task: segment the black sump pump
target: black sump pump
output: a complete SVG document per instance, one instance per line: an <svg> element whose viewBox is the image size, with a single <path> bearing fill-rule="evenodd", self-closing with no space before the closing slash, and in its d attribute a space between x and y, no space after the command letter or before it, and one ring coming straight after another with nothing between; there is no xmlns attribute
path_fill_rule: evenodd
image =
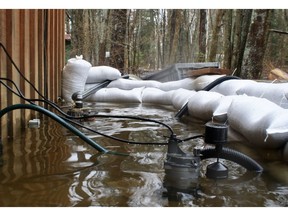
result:
<svg viewBox="0 0 288 216"><path fill-rule="evenodd" d="M263 168L255 161L249 157L245 155L240 152L228 148L224 148L223 145L227 143L228 130L228 126L226 124L222 124L210 122L206 123L204 140L206 144L213 145L216 147L214 148L208 147L201 149L195 147L192 154L183 152L178 145L183 141L177 139L175 135L171 136L168 143L168 150L164 166L166 173L174 173L173 175L183 179L184 178L197 179L200 174L201 160L212 158L216 158L218 160L214 163L210 164L207 167L206 174L207 178L218 179L228 178L228 168L223 164L219 160L220 158L234 162L244 167L249 171L253 171L258 173L263 171Z"/></svg>

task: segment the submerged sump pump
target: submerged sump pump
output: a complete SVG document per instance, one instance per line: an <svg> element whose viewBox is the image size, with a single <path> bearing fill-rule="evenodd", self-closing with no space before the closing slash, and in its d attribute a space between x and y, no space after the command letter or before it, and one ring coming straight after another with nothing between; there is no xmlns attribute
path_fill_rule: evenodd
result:
<svg viewBox="0 0 288 216"><path fill-rule="evenodd" d="M169 176L173 174L174 176L178 176L178 179L197 179L200 174L201 160L201 150L196 148L193 149L193 154L189 154L182 151L179 146L180 141L174 136L171 136L168 143L168 151L165 163L164 164L165 171ZM228 168L218 160L224 144L228 143L227 142L227 133L228 129L227 125L209 122L204 126L206 126L204 139L205 143L215 145L216 155L214 155L217 160L216 162L207 166L206 175L209 178L217 179L228 178Z"/></svg>
<svg viewBox="0 0 288 216"><path fill-rule="evenodd" d="M185 153L180 149L179 144L183 141L177 139L175 135L171 135L168 144L168 150L164 166L165 170L164 185L167 191L162 194L166 196L170 199L178 199L179 192L191 194L195 197L199 197L200 184L199 179L201 167L201 161L206 159L215 158L218 160L206 167L206 177L212 179L224 179L228 178L228 167L223 164L219 161L220 158L234 162L242 166L248 170L246 171L252 171L257 174L263 171L263 168L255 161L249 157L235 150L223 147L227 142L228 126L224 124L220 124L209 122L205 126L204 142L210 145L214 145L216 148L207 147L203 149L198 148L194 148L193 153Z"/></svg>
<svg viewBox="0 0 288 216"><path fill-rule="evenodd" d="M168 186L171 185L180 183L179 179L180 180L188 180L189 183L197 184L197 181L200 175L201 161L205 159L211 158L215 158L218 160L211 164L206 167L206 177L213 179L223 179L228 178L228 167L223 164L219 161L220 158L234 162L244 167L249 171L253 171L259 173L263 171L263 168L255 161L249 157L245 155L240 152L228 148L224 148L223 145L227 143L228 130L228 126L226 124L222 124L210 122L205 124L205 129L204 142L207 144L216 146L212 149L211 147L202 149L194 148L193 154L183 152L178 145L183 141L177 139L174 134L171 136L168 143L168 150L165 162L164 163L165 173L167 177ZM170 179L172 183L168 183ZM183 185L179 186L182 187Z"/></svg>
<svg viewBox="0 0 288 216"><path fill-rule="evenodd" d="M168 146L168 150L165 162L164 163L165 172L164 185L167 191L163 195L169 197L167 198L173 200L178 198L178 193L180 192L192 194L194 196L198 196L199 185L198 178L200 174L200 167L201 169L200 163L201 159L200 158L198 149L194 149L194 154L188 154L184 152L180 149L179 144L181 141L177 139L173 134L169 139Z"/></svg>

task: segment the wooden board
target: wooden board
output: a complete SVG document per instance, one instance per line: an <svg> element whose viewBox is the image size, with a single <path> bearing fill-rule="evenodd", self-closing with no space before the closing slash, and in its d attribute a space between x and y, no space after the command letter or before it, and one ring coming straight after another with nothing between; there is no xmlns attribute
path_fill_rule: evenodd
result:
<svg viewBox="0 0 288 216"><path fill-rule="evenodd" d="M187 77L196 77L204 75L225 75L230 74L231 71L229 69L215 68L201 68L203 69L192 70L188 70L186 73Z"/></svg>

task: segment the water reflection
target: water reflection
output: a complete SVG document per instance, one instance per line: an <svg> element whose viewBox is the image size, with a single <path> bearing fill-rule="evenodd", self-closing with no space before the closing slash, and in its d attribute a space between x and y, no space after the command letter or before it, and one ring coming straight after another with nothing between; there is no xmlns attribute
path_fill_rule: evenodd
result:
<svg viewBox="0 0 288 216"><path fill-rule="evenodd" d="M275 157L264 157L261 162L265 165L265 172L259 176L249 176L244 169L236 164L225 162L229 169L229 179L217 181L205 178L205 167L212 162L208 160L202 163L203 167L197 179L184 179L168 172L164 169L167 147L159 145L132 145L108 139L84 130L82 131L110 150L122 152L130 152L129 157L105 154L101 154L53 121L48 120L42 123L40 129L29 129L18 138L11 141L3 140L3 154L0 158L0 206L132 206L180 206L272 206L287 206L288 195L287 164L279 161L275 161ZM111 135L139 142L162 142L168 133L166 128L140 121L128 121L121 119L114 119L100 118L95 121L87 122L89 126ZM129 107L127 104L118 106L107 104L99 107L99 112L123 115L137 115L162 121L170 125L180 137L189 137L194 134L201 133L204 128L202 124L191 123L184 118L180 123L174 119L174 111L164 107L146 107L138 105ZM238 143L231 146L259 161L264 153L247 148ZM203 140L192 140L181 145L185 151L192 151L193 147L203 145ZM273 163L268 159L274 158Z"/></svg>

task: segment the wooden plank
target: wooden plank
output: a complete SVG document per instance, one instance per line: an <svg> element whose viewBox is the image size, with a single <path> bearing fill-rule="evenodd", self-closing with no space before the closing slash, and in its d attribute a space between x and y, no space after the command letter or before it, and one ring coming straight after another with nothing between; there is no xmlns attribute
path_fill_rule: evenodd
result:
<svg viewBox="0 0 288 216"><path fill-rule="evenodd" d="M36 16L38 21L37 24L37 42L38 40L37 47L37 56L38 62L37 60L38 82L38 89L41 94L44 95L44 88L43 79L44 73L43 75L44 67L44 10L37 10L37 16ZM39 105L44 105L43 103L39 103Z"/></svg>
<svg viewBox="0 0 288 216"><path fill-rule="evenodd" d="M187 77L196 77L204 75L219 75L230 74L231 71L229 69L213 68L201 68L203 69L192 70L188 70L186 73Z"/></svg>
<svg viewBox="0 0 288 216"><path fill-rule="evenodd" d="M0 10L0 41L4 47L5 45L6 47L6 10ZM2 47L0 50L0 67L1 71L0 72L1 77L5 77L6 79L6 55ZM7 126L7 115L4 115L1 119L1 129L0 134L2 139L8 137ZM7 99L6 101L7 94L7 90L2 84L0 88L1 94L1 99L0 108L2 109L6 107L7 105Z"/></svg>
<svg viewBox="0 0 288 216"><path fill-rule="evenodd" d="M4 9L0 11L0 41L6 48L8 52L24 76L44 95L49 95L54 102L60 93L61 85L61 72L64 66L65 47L64 46L64 31L65 25L64 20L65 14L65 10L35 9L28 10L24 9ZM1 137L12 137L16 135L16 128L24 128L32 116L30 114L34 112L30 110L20 110L7 113L1 119ZM39 96L31 86L21 78L18 72L8 59L2 49L0 49L0 61L1 77L9 78L15 82L27 98L38 98ZM10 105L17 103L25 103L1 85L0 89L1 99L0 108L2 109ZM47 45L44 40L45 31L47 34ZM49 94L44 92L48 88ZM36 111L34 117L39 115ZM47 20L44 19L47 14Z"/></svg>
<svg viewBox="0 0 288 216"><path fill-rule="evenodd" d="M12 65L11 76L13 81L18 85L19 87L21 78L17 70L18 67L19 69L20 59L20 54L18 51L20 48L20 40L21 36L19 33L19 25L20 27L19 21L20 11L18 10L12 10L12 21L13 25L11 26L12 30L12 48L13 52L11 56L16 66L16 67ZM18 136L20 131L18 130L16 125L20 125L21 119L22 118L20 109L15 111L13 111L14 116L13 117L13 136ZM19 104L20 102L20 97L14 94L12 94L12 104ZM13 89L15 89L14 86Z"/></svg>
<svg viewBox="0 0 288 216"><path fill-rule="evenodd" d="M12 58L13 53L11 52L13 51L12 44L12 10L8 9L10 10L6 10L6 24L5 22L6 28L5 27L6 35L6 43L5 43L7 51ZM8 113L7 114L8 118L7 119L7 130L8 132L7 137L9 138L13 137L13 128L14 112L10 112ZM9 59L7 57L6 60L6 77L9 79L13 80L12 73L12 64L11 64ZM7 106L12 105L13 102L12 97L12 93L9 91L7 91ZM10 86L12 85L10 84L9 84Z"/></svg>
<svg viewBox="0 0 288 216"><path fill-rule="evenodd" d="M20 11L19 22L19 34L21 35L20 40L20 45L19 49L20 57L19 56L20 60L19 68L21 72L24 72L25 70L25 46L26 42L25 37L25 10L21 9ZM26 114L26 110L23 109L20 111L22 116L21 121L21 127L24 128L26 124L25 118ZM20 79L19 85L20 83L20 88L24 95L25 95L25 81L24 79ZM21 103L24 103L24 101L22 98Z"/></svg>

